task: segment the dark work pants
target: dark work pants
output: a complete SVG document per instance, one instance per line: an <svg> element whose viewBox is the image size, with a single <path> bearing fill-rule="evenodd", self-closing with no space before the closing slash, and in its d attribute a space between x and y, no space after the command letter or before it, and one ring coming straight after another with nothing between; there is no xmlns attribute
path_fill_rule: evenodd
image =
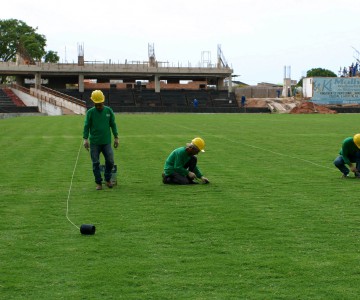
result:
<svg viewBox="0 0 360 300"><path fill-rule="evenodd" d="M177 184L181 185L192 184L194 183L193 180L186 176L184 176L175 172L174 173L168 176L164 176L163 179L163 183L166 184ZM196 156L192 156L188 162L184 165L184 168L189 170L190 172L194 172L197 162L197 158Z"/></svg>
<svg viewBox="0 0 360 300"><path fill-rule="evenodd" d="M93 173L95 178L95 182L98 184L102 184L102 179L100 169L100 153L102 153L105 159L105 169L104 173L105 181L108 181L107 182L111 180L112 171L114 164L114 156L113 151L111 147L111 144L97 145L90 144L90 154L92 162L93 168Z"/></svg>
<svg viewBox="0 0 360 300"><path fill-rule="evenodd" d="M350 171L348 167L346 165L341 155L340 155L334 160L334 164L344 175L348 175ZM360 151L357 151L356 153L350 156L349 157L350 162L354 163L356 164L356 168L359 172L360 168Z"/></svg>

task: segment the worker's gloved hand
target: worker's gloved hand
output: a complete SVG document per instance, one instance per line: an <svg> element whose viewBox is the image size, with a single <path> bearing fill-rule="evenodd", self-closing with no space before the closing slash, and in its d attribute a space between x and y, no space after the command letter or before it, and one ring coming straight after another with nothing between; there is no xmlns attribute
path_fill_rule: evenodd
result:
<svg viewBox="0 0 360 300"><path fill-rule="evenodd" d="M356 168L356 166L351 166L350 169L353 173L357 173L358 171Z"/></svg>
<svg viewBox="0 0 360 300"><path fill-rule="evenodd" d="M116 138L114 140L114 148L118 148L119 144L119 140L120 139Z"/></svg>
<svg viewBox="0 0 360 300"><path fill-rule="evenodd" d="M202 175L201 180L202 182L206 184L211 182L205 177L203 176Z"/></svg>
<svg viewBox="0 0 360 300"><path fill-rule="evenodd" d="M83 144L84 147L88 152L90 147L88 139L84 139Z"/></svg>
<svg viewBox="0 0 360 300"><path fill-rule="evenodd" d="M191 179L195 179L196 177L195 173L194 173L190 171L189 170L188 177Z"/></svg>

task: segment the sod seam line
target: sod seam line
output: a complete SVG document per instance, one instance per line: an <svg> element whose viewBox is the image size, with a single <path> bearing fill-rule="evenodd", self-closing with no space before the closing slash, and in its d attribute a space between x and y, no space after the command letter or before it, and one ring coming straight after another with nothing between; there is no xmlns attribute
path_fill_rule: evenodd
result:
<svg viewBox="0 0 360 300"><path fill-rule="evenodd" d="M339 171L335 168L336 169L332 168L326 166L320 165L311 161L307 160L297 157L295 157L288 155L276 152L263 148L249 144L244 143L237 141L230 140L226 138L222 137L220 137L224 140L226 140L232 143L235 143L249 147L261 150L266 151L270 153L286 157L293 159L299 160L316 166L334 171ZM194 129L183 125L175 124L179 127L180 127L184 128L188 130L190 130ZM212 134L207 134L205 135L210 135L216 138L219 138L219 136Z"/></svg>
<svg viewBox="0 0 360 300"><path fill-rule="evenodd" d="M250 144L240 143L240 144L257 149L269 152L273 154L275 154L281 156L287 157L292 159L296 159L310 164L323 168L330 169L328 170L338 171L337 169L331 168L326 166L320 165L311 161L307 160L297 157L295 157L288 155L276 152L256 146Z"/></svg>

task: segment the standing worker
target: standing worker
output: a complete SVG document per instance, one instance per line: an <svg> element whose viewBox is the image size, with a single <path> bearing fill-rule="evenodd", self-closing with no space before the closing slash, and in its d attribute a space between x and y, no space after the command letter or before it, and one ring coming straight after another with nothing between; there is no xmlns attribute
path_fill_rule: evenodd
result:
<svg viewBox="0 0 360 300"><path fill-rule="evenodd" d="M96 190L102 190L102 178L100 168L100 153L102 153L105 159L105 166L104 175L107 187L112 188L114 184L111 182L112 170L114 166L114 154L111 145L111 130L114 137L114 148L117 148L119 144L117 127L115 121L115 116L113 110L109 107L104 105L105 97L101 90L94 90L91 95L91 99L95 105L87 111L85 121L83 133L83 144L86 150L90 151L90 155L91 157L96 186Z"/></svg>
<svg viewBox="0 0 360 300"><path fill-rule="evenodd" d="M203 175L197 166L197 159L196 155L200 152L205 152L205 143L203 139L199 137L192 139L191 143L187 143L186 146L178 148L172 151L166 160L164 167L164 171L162 175L164 184L177 184L184 185L197 183L193 181L197 178L199 179L204 183L209 183L209 180L205 177Z"/></svg>
<svg viewBox="0 0 360 300"><path fill-rule="evenodd" d="M360 134L356 134L352 137L348 137L343 141L341 151L340 149L339 155L334 161L334 165L343 173L342 178L348 178L350 171L353 172L356 178L360 178ZM349 168L346 166L348 164Z"/></svg>
<svg viewBox="0 0 360 300"><path fill-rule="evenodd" d="M242 95L241 100L241 106L244 107L245 107L246 99L245 95Z"/></svg>

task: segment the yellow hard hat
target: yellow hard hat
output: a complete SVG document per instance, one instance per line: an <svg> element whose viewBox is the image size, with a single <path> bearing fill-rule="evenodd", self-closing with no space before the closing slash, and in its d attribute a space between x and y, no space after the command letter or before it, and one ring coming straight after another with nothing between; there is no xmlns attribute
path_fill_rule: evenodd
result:
<svg viewBox="0 0 360 300"><path fill-rule="evenodd" d="M105 97L102 91L100 90L94 90L91 95L91 100L95 103L103 103L105 101Z"/></svg>
<svg viewBox="0 0 360 300"><path fill-rule="evenodd" d="M191 142L191 144L195 146L195 147L199 149L199 151L204 152L205 152L204 147L205 149L205 143L203 139L199 137L194 138Z"/></svg>
<svg viewBox="0 0 360 300"><path fill-rule="evenodd" d="M353 140L357 147L360 148L360 134L355 134L353 138Z"/></svg>

